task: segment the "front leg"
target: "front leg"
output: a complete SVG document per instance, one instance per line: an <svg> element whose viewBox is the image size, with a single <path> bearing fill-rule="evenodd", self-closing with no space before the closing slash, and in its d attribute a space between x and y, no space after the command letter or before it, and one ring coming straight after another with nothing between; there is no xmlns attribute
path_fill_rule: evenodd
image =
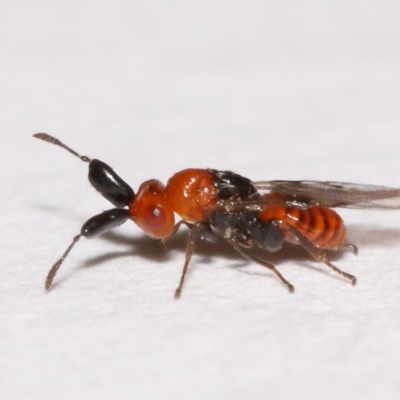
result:
<svg viewBox="0 0 400 400"><path fill-rule="evenodd" d="M185 261L183 269L181 276L180 282L176 290L174 295L175 299L179 299L180 297L188 267L194 251L196 238L199 236L199 231L204 224L204 223L200 222L196 222L191 226L191 230L189 234L186 249Z"/></svg>
<svg viewBox="0 0 400 400"><path fill-rule="evenodd" d="M181 226L181 225L185 225L190 229L191 229L193 225L183 220L182 220L175 224L175 225L171 233L168 237L161 239L160 242L163 246L166 246L167 244L178 231Z"/></svg>

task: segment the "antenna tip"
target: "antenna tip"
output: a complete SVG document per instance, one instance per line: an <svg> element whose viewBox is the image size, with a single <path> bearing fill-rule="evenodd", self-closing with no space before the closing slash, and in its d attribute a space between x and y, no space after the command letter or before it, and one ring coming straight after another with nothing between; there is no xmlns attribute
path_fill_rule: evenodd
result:
<svg viewBox="0 0 400 400"><path fill-rule="evenodd" d="M52 137L46 133L37 133L33 134L33 137L43 140L48 141L52 139Z"/></svg>

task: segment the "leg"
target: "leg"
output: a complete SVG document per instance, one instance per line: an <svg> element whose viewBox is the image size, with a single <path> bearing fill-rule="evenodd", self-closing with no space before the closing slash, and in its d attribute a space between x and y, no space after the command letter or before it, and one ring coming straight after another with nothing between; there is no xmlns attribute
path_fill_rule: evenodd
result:
<svg viewBox="0 0 400 400"><path fill-rule="evenodd" d="M358 249L357 246L351 243L345 242L338 246L338 250L346 250L350 251L355 255L359 254L358 253Z"/></svg>
<svg viewBox="0 0 400 400"><path fill-rule="evenodd" d="M259 264L260 265L265 267L269 269L275 273L283 283L287 286L289 291L292 293L294 292L294 286L284 278L282 274L279 272L275 266L251 254L246 250L241 247L233 240L228 240L228 241L241 255L250 260Z"/></svg>
<svg viewBox="0 0 400 400"><path fill-rule="evenodd" d="M195 246L195 242L196 238L198 235L198 230L201 225L202 224L198 222L194 224L193 224L191 230L189 234L188 239L186 250L185 261L183 269L181 276L180 282L176 290L174 295L175 299L179 299L180 297L185 278L191 258L193 254Z"/></svg>
<svg viewBox="0 0 400 400"><path fill-rule="evenodd" d="M324 262L328 266L336 272L341 275L345 277L351 281L353 286L357 283L356 277L338 268L330 262L325 252L321 249L315 246L298 231L290 225L282 223L286 228L298 238L300 244L318 261ZM356 250L356 247L353 245L348 245L351 249L354 246ZM345 245L347 248L347 243Z"/></svg>
<svg viewBox="0 0 400 400"><path fill-rule="evenodd" d="M216 243L217 239L217 238L214 234L210 225L206 223L202 222L203 223L198 223L198 235L201 240L206 241L212 243ZM185 225L190 229L192 229L193 225L183 220L182 220L175 224L173 231L167 238L161 239L161 243L162 245L166 245L170 240L177 232L179 229L181 225Z"/></svg>
<svg viewBox="0 0 400 400"><path fill-rule="evenodd" d="M177 223L176 223L171 234L167 237L160 240L161 244L164 246L169 242L171 238L175 235L181 226L182 225L186 225L190 230L192 227L192 225L183 220L181 220Z"/></svg>

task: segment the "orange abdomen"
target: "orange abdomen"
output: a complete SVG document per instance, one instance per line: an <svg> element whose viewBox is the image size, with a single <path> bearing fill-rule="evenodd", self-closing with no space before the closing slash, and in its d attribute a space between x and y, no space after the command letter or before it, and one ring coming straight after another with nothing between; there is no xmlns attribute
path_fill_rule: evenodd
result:
<svg viewBox="0 0 400 400"><path fill-rule="evenodd" d="M284 223L294 228L303 236L315 245L321 248L335 248L345 240L346 230L342 219L336 212L328 208L315 206L306 208L278 206L276 207L268 207L260 212L260 219L265 222L272 220L283 221L282 230L285 231Z"/></svg>

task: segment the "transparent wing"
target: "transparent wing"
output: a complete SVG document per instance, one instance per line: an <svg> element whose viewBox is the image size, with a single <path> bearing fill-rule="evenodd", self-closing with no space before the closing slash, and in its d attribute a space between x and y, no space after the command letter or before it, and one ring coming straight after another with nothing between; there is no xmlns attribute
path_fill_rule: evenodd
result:
<svg viewBox="0 0 400 400"><path fill-rule="evenodd" d="M277 180L273 181L265 181L253 182L254 186L261 195L261 199L247 202L246 203L262 206L266 206L276 204L296 205L300 206L317 205L325 207L336 207L360 209L391 210L400 209L400 188L393 188L382 186L350 183L344 182L320 181L290 181Z"/></svg>

